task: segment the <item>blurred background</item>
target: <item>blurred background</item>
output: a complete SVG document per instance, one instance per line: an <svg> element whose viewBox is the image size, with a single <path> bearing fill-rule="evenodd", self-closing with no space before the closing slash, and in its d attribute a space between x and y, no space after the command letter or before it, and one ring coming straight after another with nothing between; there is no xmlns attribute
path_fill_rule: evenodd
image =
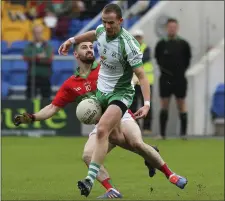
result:
<svg viewBox="0 0 225 201"><path fill-rule="evenodd" d="M162 156L173 170L188 178L189 183L183 192L169 183L159 171L153 179L148 177L148 172L143 160L138 155L116 148L106 159L104 163L110 172L110 176L126 200L224 200L224 119L225 115L224 98L224 1L187 1L131 0L127 1L116 1L123 10L124 21L123 26L138 39L141 44L141 49L144 53L143 61L147 70L149 82L152 89L151 116L139 122L141 127L145 142L158 147ZM75 1L63 0L1 0L1 121L2 147L1 151L2 171L2 187L1 192L2 200L76 200L87 199L81 197L75 183L87 173L86 165L82 162L82 151L92 126L83 125L76 119L76 107L71 104L62 109L53 117L45 121L15 127L13 120L15 114L27 113L36 113L45 105L49 104L63 82L75 72L77 66L71 49L68 56L59 56L57 51L61 43L70 37L96 28L101 22L101 10L110 0L80 0ZM163 37L168 43L168 26L166 26L168 19L172 20L170 32L175 32L189 44L191 55L187 54L190 59L185 74L188 84L185 98L187 111L187 140L180 140L180 128L179 109L176 104L176 100L173 95L170 102L166 132L167 140L155 140L154 137L160 135L161 100L159 91L161 71L155 55L157 44ZM97 182L89 198L94 199L105 192L103 187ZM140 92L136 91L137 100L135 104L141 106ZM167 49L162 50L163 54L169 56ZM96 58L98 61L98 53L94 45ZM173 90L182 91L179 85ZM170 48L175 51L179 53L179 49ZM181 59L175 57L175 63ZM176 20L179 25L176 29ZM145 125L148 130L145 134Z"/></svg>
<svg viewBox="0 0 225 201"><path fill-rule="evenodd" d="M61 43L70 37L96 28L101 22L101 9L112 0L84 1L77 1L51 0L47 1L35 0L10 0L1 2L1 16L2 20L1 39L1 90L2 112L2 135L27 135L31 136L50 135L74 136L87 135L93 126L81 125L77 120L75 114L75 108L71 105L62 110L54 117L44 122L36 122L31 125L22 125L17 128L13 125L13 116L18 113L28 112L32 113L36 112L51 101L60 86L67 78L73 74L77 66L71 50L68 56L59 56L57 51ZM123 8L124 21L123 26L131 32L141 30L145 42L150 48L152 57L151 62L154 68L153 109L151 136L159 134L159 115L160 105L158 89L158 80L160 73L154 54L155 47L159 39L166 36L165 25L169 17L179 20L179 35L186 39L190 45L192 54L190 65L186 73L186 77L188 81L187 99L188 121L188 136L201 136L224 135L224 1L162 1L156 0L146 1L130 0L128 1L115 1ZM174 99L171 99L169 118L167 129L167 135L173 137L178 136L180 123ZM98 54L95 45L95 55L98 59Z"/></svg>

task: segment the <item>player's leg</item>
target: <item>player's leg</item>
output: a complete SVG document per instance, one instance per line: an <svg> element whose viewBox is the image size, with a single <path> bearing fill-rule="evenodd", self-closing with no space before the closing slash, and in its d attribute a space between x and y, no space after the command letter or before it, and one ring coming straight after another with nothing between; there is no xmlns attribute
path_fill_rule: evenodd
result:
<svg viewBox="0 0 225 201"><path fill-rule="evenodd" d="M88 168L90 163L91 162L91 158L96 144L96 133L94 133L92 132L87 141L85 145L82 158ZM110 183L110 181L105 186L103 181L105 181L110 180L109 174L106 169L105 169L103 165L102 165L100 169L96 179L103 185L106 189L107 190L114 187L114 185ZM116 145L109 144L109 147L108 152L110 152L115 146Z"/></svg>
<svg viewBox="0 0 225 201"><path fill-rule="evenodd" d="M81 194L86 196L86 198L89 194L92 188L94 181L95 180L106 155L108 150L108 139L110 134L115 126L119 125L123 112L117 104L120 104L118 103L112 102L102 116L98 124L97 129L96 140L96 144L92 157L91 163L90 163L87 177L82 181L78 181L78 186L81 191ZM126 111L126 108L123 109ZM121 107L125 107L125 104L124 106Z"/></svg>
<svg viewBox="0 0 225 201"><path fill-rule="evenodd" d="M103 165L101 166L96 179L107 189L106 193L101 196L97 197L100 198L122 198L122 194L116 189L115 184L114 186L111 179L110 179L108 171L107 171ZM94 149L96 145L96 134L97 130L96 125L94 129L89 135L89 138L85 145L82 158L83 158L83 160L87 166L88 167L89 167ZM113 148L114 148L117 146L109 142L108 154ZM121 131L119 128L118 130L114 129L112 134L110 135L114 135L119 136L118 132L122 132Z"/></svg>
<svg viewBox="0 0 225 201"><path fill-rule="evenodd" d="M168 111L170 98L172 91L172 84L165 76L161 76L160 79L159 85L160 95L160 102L161 108L159 118L160 130L160 134L163 139L167 138L166 137L166 129L168 117Z"/></svg>
<svg viewBox="0 0 225 201"><path fill-rule="evenodd" d="M113 135L110 135L109 141L114 144L120 146L120 147L136 153L138 153L127 143L126 138L127 137L123 134L122 129L117 132L118 133L113 133ZM135 122L133 114L132 114L128 111L126 111L122 118L122 122L125 121L129 120ZM145 160L145 164L148 168L149 172L149 176L152 177L155 175L156 171L156 170L151 164ZM158 153L159 151L156 146L155 148L153 145L153 147ZM121 133L122 131L122 135ZM122 125L121 126L122 128Z"/></svg>
<svg viewBox="0 0 225 201"><path fill-rule="evenodd" d="M122 110L119 108L121 107L115 104L120 104L118 103L112 102L109 106L105 112L102 116L98 124L97 129L96 142L96 146L93 153L92 160L90 166L93 165L95 169L98 169L101 164L102 164L107 153L108 147L108 139L110 134L115 126L115 125L119 125L121 117L122 117ZM92 174L93 175L91 171L89 171L87 179L88 177L92 182L93 184L95 177L92 177Z"/></svg>
<svg viewBox="0 0 225 201"><path fill-rule="evenodd" d="M98 123L97 129L96 142L96 146L93 153L91 163L90 163L87 177L83 180L78 182L78 186L80 190L82 195L88 196L89 195L97 175L107 153L108 148L109 136L113 130L115 128L120 126L120 121L123 115L127 111L127 107L131 105L134 93L133 89L132 91L126 90L121 92L114 93L116 92L106 94L99 91L97 91L96 96L99 101L100 101L101 105L105 105L107 102L107 107L101 118Z"/></svg>
<svg viewBox="0 0 225 201"><path fill-rule="evenodd" d="M179 112L180 122L180 136L184 139L186 139L187 129L188 120L188 116L186 104L185 100L187 88L187 81L184 77L183 79L176 83L175 93L177 106Z"/></svg>
<svg viewBox="0 0 225 201"><path fill-rule="evenodd" d="M122 130L124 135L126 139L127 145L129 145L134 152L139 154L140 155L152 166L156 168L163 173L168 178L170 182L174 184L180 188L183 189L187 183L187 181L185 178L178 175L171 171L158 152L151 146L143 142L143 141L140 129L136 123L132 120L128 120L126 121L122 121Z"/></svg>
<svg viewBox="0 0 225 201"><path fill-rule="evenodd" d="M106 105L105 110L103 114L98 123L97 129L96 142L96 146L93 153L91 163L90 163L87 177L83 180L78 182L78 187L80 190L82 195L88 196L89 195L95 180L99 171L100 167L103 163L105 157L107 153L108 148L109 136L113 130L115 128L120 126L120 121L123 115L126 111L128 107L130 107L133 98L134 92L133 90L128 90L124 91L120 91L106 94L97 90L96 97L101 104L102 105Z"/></svg>

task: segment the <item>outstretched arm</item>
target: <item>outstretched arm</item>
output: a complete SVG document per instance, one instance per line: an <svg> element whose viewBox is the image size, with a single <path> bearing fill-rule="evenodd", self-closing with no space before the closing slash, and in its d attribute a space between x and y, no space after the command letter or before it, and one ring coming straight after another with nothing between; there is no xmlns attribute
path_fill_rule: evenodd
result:
<svg viewBox="0 0 225 201"><path fill-rule="evenodd" d="M19 126L21 124L28 124L33 122L34 121L39 121L48 119L58 112L60 109L61 108L52 104L50 104L48 105L40 110L40 111L34 114L25 113L21 114L15 116L14 120L14 124L17 126Z"/></svg>
<svg viewBox="0 0 225 201"><path fill-rule="evenodd" d="M50 104L48 105L40 110L40 111L34 114L35 118L35 121L39 121L48 119L58 112L61 108L59 108L59 107L52 104Z"/></svg>

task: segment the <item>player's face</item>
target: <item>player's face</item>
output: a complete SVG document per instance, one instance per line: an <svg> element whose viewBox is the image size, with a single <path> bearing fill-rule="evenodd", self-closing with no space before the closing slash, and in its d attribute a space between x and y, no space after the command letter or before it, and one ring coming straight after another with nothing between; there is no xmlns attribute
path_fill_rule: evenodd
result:
<svg viewBox="0 0 225 201"><path fill-rule="evenodd" d="M84 43L80 43L77 49L74 53L75 58L85 63L89 64L93 63L95 59L94 55L94 51L93 44L90 42L82 42Z"/></svg>
<svg viewBox="0 0 225 201"><path fill-rule="evenodd" d="M167 25L167 30L168 36L173 37L177 35L178 29L178 24L175 22L169 22Z"/></svg>
<svg viewBox="0 0 225 201"><path fill-rule="evenodd" d="M107 36L111 37L116 35L120 31L121 25L121 24L123 21L123 20L121 17L120 19L118 18L116 13L113 12L105 13L103 11L102 16L102 22L106 31Z"/></svg>

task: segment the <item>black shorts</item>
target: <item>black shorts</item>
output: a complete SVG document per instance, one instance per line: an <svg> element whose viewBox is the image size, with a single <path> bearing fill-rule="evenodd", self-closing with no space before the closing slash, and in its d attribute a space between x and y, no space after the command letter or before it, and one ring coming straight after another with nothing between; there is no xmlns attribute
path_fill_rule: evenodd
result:
<svg viewBox="0 0 225 201"><path fill-rule="evenodd" d="M186 78L176 79L174 80L166 78L161 76L160 79L159 85L160 97L163 98L168 98L172 95L175 95L176 98L185 98L186 96L187 86L187 82Z"/></svg>

